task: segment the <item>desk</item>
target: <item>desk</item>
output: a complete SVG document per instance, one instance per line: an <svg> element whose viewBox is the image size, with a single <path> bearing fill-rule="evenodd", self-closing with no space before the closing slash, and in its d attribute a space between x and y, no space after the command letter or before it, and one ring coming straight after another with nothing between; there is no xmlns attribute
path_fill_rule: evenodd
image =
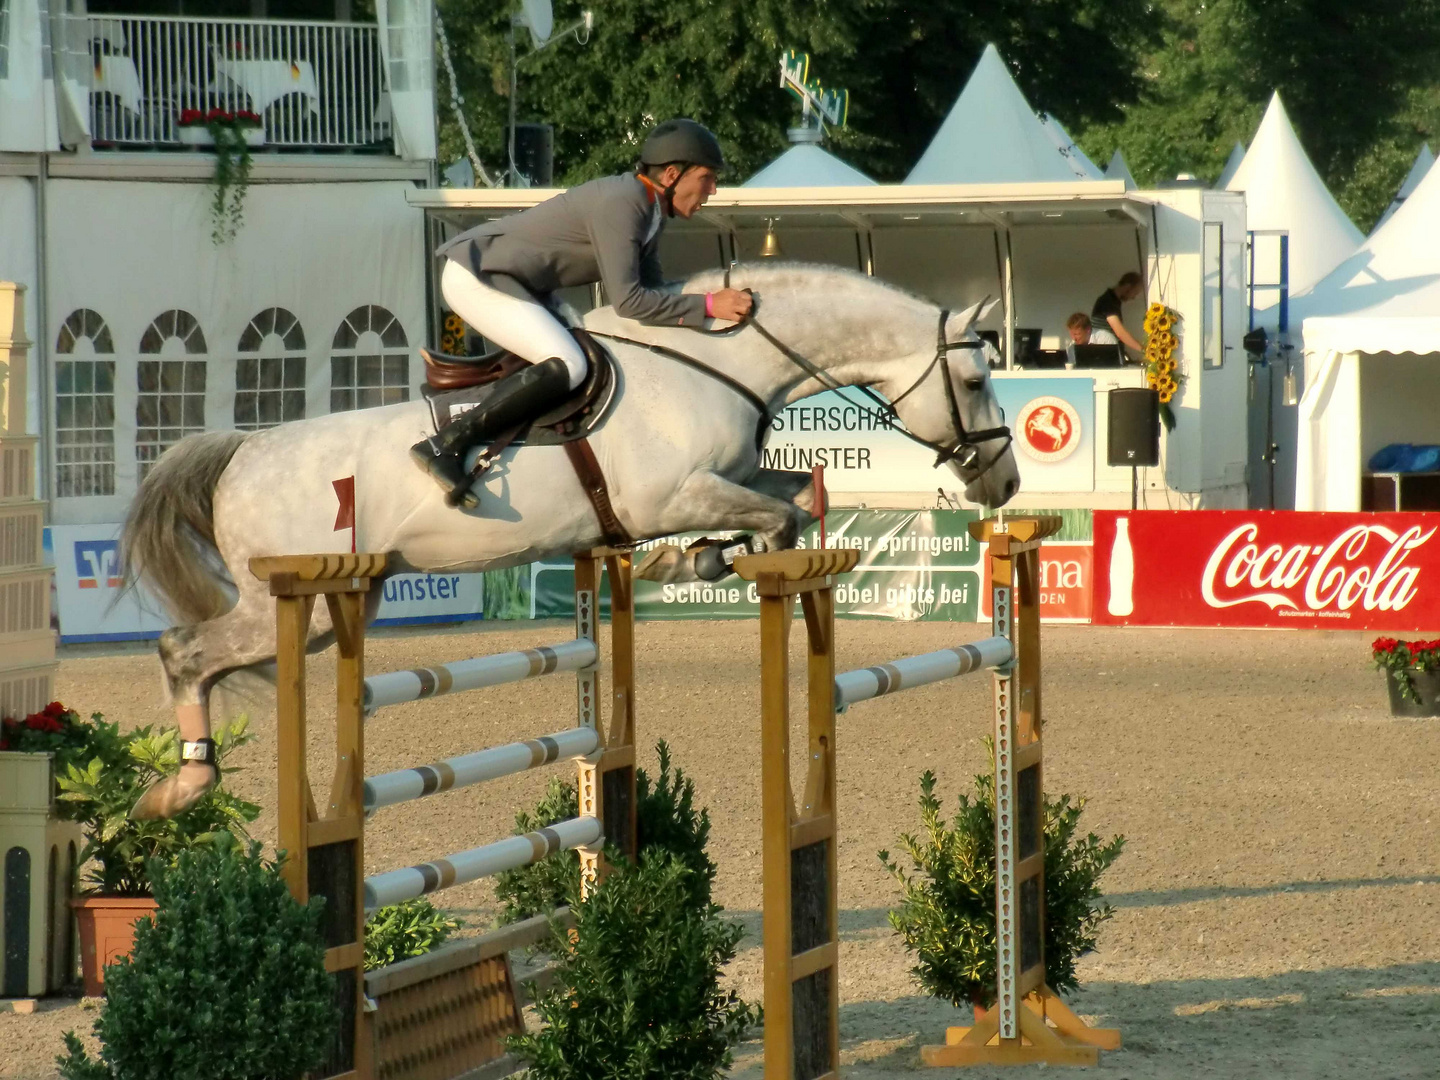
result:
<svg viewBox="0 0 1440 1080"><path fill-rule="evenodd" d="M141 110L142 87L134 62L128 55L112 54L100 54L94 66L91 87L92 94L109 93L132 112L139 114Z"/></svg>
<svg viewBox="0 0 1440 1080"><path fill-rule="evenodd" d="M236 89L248 96L255 112L262 113L273 103L288 95L297 93L305 96L307 108L318 116L318 85L312 63L305 61L293 62L283 60L217 60L214 65L217 82L222 90L228 87Z"/></svg>

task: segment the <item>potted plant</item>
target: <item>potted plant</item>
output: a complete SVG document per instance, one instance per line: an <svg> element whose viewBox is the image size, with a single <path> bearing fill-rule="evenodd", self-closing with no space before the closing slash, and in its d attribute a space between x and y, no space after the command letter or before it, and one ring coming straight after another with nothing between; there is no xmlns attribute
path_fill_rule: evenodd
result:
<svg viewBox="0 0 1440 1080"><path fill-rule="evenodd" d="M190 108L182 112L177 123L177 137L185 145L214 147L216 165L212 180L214 195L212 202L212 242L218 246L234 238L243 222L243 209L252 163L250 149L264 144L265 136L262 117L245 109L234 113L216 108L204 113Z"/></svg>
<svg viewBox="0 0 1440 1080"><path fill-rule="evenodd" d="M1440 639L1406 641L1381 636L1372 643L1372 662L1385 673L1391 715L1409 717L1440 717Z"/></svg>
<svg viewBox="0 0 1440 1080"><path fill-rule="evenodd" d="M293 900L274 863L262 859L258 842L245 847L229 840L182 853L172 866L156 859L151 870L158 906L155 917L141 921L132 954L111 970L111 992L93 1028L102 1046L93 1059L72 1031L65 1034L66 1052L57 1062L63 1080L129 1080L141 1077L205 1078L209 1080L298 1080L307 1075L331 1075L335 1070L321 1071L338 1026L334 979L325 971L325 945L322 938L323 902L319 897L304 906Z"/></svg>
<svg viewBox="0 0 1440 1080"><path fill-rule="evenodd" d="M55 800L55 775L64 772L71 762L82 759L90 743L92 727L81 720L77 713L57 701L50 703L42 710L23 719L7 718L0 720L0 791L33 793L36 800L33 809L41 810L51 807ZM64 806L56 806L57 816L70 817Z"/></svg>
<svg viewBox="0 0 1440 1080"><path fill-rule="evenodd" d="M69 805L68 815L81 824L87 840L80 861L88 866L84 882L91 890L72 902L79 922L83 979L87 996L104 994L104 968L130 950L136 920L155 909L147 863L157 858L167 866L185 850L246 834L246 826L258 816L259 807L236 797L219 784L194 807L170 820L135 821L129 813L148 786L179 767L179 736L173 729L155 734L149 726L126 733L96 713L87 760L71 762L57 777L61 802ZM215 739L222 776L235 770L224 768L225 753L249 740L244 718L216 730Z"/></svg>
<svg viewBox="0 0 1440 1080"><path fill-rule="evenodd" d="M898 839L914 867L909 874L881 850L879 860L902 887L902 904L889 913L889 921L917 962L912 970L924 990L959 1007L970 1005L978 1022L984 1011L995 1004L997 982L994 774L976 775L972 795L960 794L958 813L948 824L941 815L933 773L927 771L920 780L921 834L902 834ZM1119 857L1125 842L1121 835L1104 842L1094 834L1078 836L1079 820L1086 800L1044 796L1044 983L1058 993L1077 989L1076 962L1095 948L1097 928L1114 914L1099 898L1098 877Z"/></svg>

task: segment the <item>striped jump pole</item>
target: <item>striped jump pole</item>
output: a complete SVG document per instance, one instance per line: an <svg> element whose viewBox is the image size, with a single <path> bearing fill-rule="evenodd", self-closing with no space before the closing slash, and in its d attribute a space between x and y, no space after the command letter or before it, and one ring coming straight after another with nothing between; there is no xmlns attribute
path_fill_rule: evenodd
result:
<svg viewBox="0 0 1440 1080"><path fill-rule="evenodd" d="M1004 636L993 636L977 642L910 657L889 663L843 673L835 678L835 705L839 711L859 702L970 673L985 668L995 668L1009 663L1012 658L1011 642Z"/></svg>
<svg viewBox="0 0 1440 1080"><path fill-rule="evenodd" d="M445 950L414 960L399 981L363 971L365 911L534 862L558 851L578 849L587 882L604 873L600 843L611 842L631 858L637 854L634 755L634 643L630 553L598 548L575 558L576 635L570 642L364 678L365 595L386 574L384 554L279 556L252 559L251 572L268 583L276 602L280 846L289 854L282 871L293 895L303 903L313 895L325 896L326 968L335 975L342 1031L317 1078L368 1080L379 1073L396 1080L427 1079L467 1076L505 1053L505 1035L524 1032L523 1016L505 945L483 946L461 964ZM524 836L510 837L429 863L363 877L366 816L379 808L565 760L578 760L579 816ZM577 722L572 729L365 779L364 718L378 708L536 677L571 670L577 678ZM316 596L324 596L338 644L335 781L327 799L318 799L310 784L307 757L306 647ZM611 693L603 696L600 663L600 582L608 572L611 588Z"/></svg>
<svg viewBox="0 0 1440 1080"><path fill-rule="evenodd" d="M368 713L383 707L469 690L506 684L557 672L576 671L593 666L599 658L595 640L580 638L555 645L502 653L423 668L392 672L368 677L364 685L364 709Z"/></svg>
<svg viewBox="0 0 1440 1080"><path fill-rule="evenodd" d="M437 763L381 774L365 780L363 792L364 807L367 814L384 807L495 779L559 761L586 757L599 749L599 735L593 728L577 727L550 735L449 758Z"/></svg>
<svg viewBox="0 0 1440 1080"><path fill-rule="evenodd" d="M364 904L366 911L398 903L456 885L491 876L536 862L558 852L596 844L602 839L601 823L593 817L578 817L532 832L463 851L442 859L367 877L364 883Z"/></svg>

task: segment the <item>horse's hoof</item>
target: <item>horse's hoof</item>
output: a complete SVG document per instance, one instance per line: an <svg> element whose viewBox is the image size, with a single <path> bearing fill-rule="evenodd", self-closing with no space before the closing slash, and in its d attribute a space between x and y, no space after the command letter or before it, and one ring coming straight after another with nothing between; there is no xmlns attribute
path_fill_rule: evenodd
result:
<svg viewBox="0 0 1440 1080"><path fill-rule="evenodd" d="M632 575L635 579L667 583L673 581L675 573L685 557L675 545L664 544L653 548L633 570Z"/></svg>
<svg viewBox="0 0 1440 1080"><path fill-rule="evenodd" d="M214 787L216 781L215 770L206 765L202 779L185 770L164 778L153 785L143 794L132 809L130 817L134 820L168 819L194 806Z"/></svg>

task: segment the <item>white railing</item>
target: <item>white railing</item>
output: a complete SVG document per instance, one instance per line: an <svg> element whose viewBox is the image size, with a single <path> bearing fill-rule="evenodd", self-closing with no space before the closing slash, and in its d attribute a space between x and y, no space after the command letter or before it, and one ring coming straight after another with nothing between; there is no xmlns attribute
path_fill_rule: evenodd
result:
<svg viewBox="0 0 1440 1080"><path fill-rule="evenodd" d="M65 28L63 49L86 51L92 141L128 145L182 144L179 121L188 112L253 112L263 119L266 145L294 148L378 147L390 139L390 106L383 88L377 26L354 23L211 19L179 17L88 15Z"/></svg>

